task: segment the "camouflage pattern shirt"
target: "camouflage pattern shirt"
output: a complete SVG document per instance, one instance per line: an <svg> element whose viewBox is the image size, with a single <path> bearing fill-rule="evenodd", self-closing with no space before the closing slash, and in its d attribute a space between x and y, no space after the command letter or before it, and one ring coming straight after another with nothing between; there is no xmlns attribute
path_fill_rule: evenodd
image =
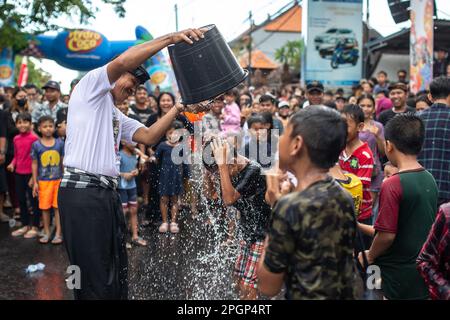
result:
<svg viewBox="0 0 450 320"><path fill-rule="evenodd" d="M333 178L329 177L325 180L319 181L302 191L289 194L279 200L274 209L272 222L269 233L269 241L264 262L269 271L276 273L285 272L286 299L354 299L354 283L355 275L353 253L356 228L356 222L352 198Z"/></svg>

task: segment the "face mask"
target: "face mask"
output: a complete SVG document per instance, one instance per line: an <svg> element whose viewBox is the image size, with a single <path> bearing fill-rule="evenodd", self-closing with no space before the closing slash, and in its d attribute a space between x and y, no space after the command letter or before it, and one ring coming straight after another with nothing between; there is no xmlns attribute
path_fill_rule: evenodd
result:
<svg viewBox="0 0 450 320"><path fill-rule="evenodd" d="M18 99L17 102L19 107L24 107L26 105L27 101L27 99Z"/></svg>

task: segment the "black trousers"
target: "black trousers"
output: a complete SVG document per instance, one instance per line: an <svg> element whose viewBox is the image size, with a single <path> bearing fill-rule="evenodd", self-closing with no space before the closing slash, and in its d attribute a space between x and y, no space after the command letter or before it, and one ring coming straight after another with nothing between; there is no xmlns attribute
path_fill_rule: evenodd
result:
<svg viewBox="0 0 450 320"><path fill-rule="evenodd" d="M79 300L106 299L111 300L127 299L128 293L128 283L127 276L128 262L125 244L125 238L126 226L121 203L117 191L103 188L93 188L81 189L61 187L59 190L58 203L61 219L62 230L65 240L65 244L69 258L70 264L78 266L81 272L81 289L74 289L75 299Z"/></svg>
<svg viewBox="0 0 450 320"><path fill-rule="evenodd" d="M39 227L40 219L40 212L38 208L38 204L37 199L32 196L32 190L29 186L29 181L31 178L31 174L19 174L15 173L15 181L16 195L17 193L19 203L21 220L23 226L28 226ZM27 201L27 197L32 207L33 213L34 214L30 215Z"/></svg>

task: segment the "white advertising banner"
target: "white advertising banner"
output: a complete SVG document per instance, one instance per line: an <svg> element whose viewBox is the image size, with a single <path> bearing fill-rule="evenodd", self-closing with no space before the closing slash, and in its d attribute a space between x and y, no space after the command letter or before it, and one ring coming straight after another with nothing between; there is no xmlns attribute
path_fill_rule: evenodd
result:
<svg viewBox="0 0 450 320"><path fill-rule="evenodd" d="M317 80L322 82L325 86L332 87L342 87L351 86L360 81L362 74L362 38L363 34L362 9L362 0L308 0L307 3L306 56L306 64L304 64L304 78L306 82Z"/></svg>

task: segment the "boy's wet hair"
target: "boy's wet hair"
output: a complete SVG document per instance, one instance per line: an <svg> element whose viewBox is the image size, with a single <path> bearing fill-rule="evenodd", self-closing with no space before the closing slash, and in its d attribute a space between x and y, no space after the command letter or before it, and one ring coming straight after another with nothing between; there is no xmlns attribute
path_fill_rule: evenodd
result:
<svg viewBox="0 0 450 320"><path fill-rule="evenodd" d="M292 128L291 137L301 136L308 152L309 157L314 164L319 168L328 169L334 166L337 161L341 151L345 148L347 135L347 126L346 122L337 111L325 106L315 106L301 110L293 115L288 123Z"/></svg>
<svg viewBox="0 0 450 320"><path fill-rule="evenodd" d="M450 77L442 76L441 76L434 79L433 80L430 85L430 93L433 99L446 99L450 94Z"/></svg>
<svg viewBox="0 0 450 320"><path fill-rule="evenodd" d="M212 173L217 172L218 166L215 160L211 145L214 139L224 139L226 140L232 137L235 142L235 146L231 149L233 158L237 158L240 153L240 150L242 146L242 142L243 138L241 133L230 133L221 138L217 136L210 139L204 144L203 149L203 155L202 159L203 165L205 169Z"/></svg>
<svg viewBox="0 0 450 320"><path fill-rule="evenodd" d="M348 115L355 121L357 125L364 122L365 116L364 118L364 113L361 108L357 105L353 104L347 104L349 105L345 105L343 110L342 113L344 115Z"/></svg>
<svg viewBox="0 0 450 320"><path fill-rule="evenodd" d="M173 129L177 130L179 129L183 129L184 127L183 123L177 120L174 120L171 124L169 128L169 129Z"/></svg>
<svg viewBox="0 0 450 320"><path fill-rule="evenodd" d="M16 118L15 123L18 123L19 121L30 122L30 123L32 122L32 118L30 113L19 113Z"/></svg>
<svg viewBox="0 0 450 320"><path fill-rule="evenodd" d="M425 130L423 122L420 118L413 113L408 112L403 114L398 114L388 122L385 128L385 139L390 142L402 153L408 155L418 155L421 151L424 141Z"/></svg>
<svg viewBox="0 0 450 320"><path fill-rule="evenodd" d="M42 123L47 122L52 122L50 123L55 124L55 122L53 118L50 116L47 115L43 116L39 118L37 123L39 127Z"/></svg>

